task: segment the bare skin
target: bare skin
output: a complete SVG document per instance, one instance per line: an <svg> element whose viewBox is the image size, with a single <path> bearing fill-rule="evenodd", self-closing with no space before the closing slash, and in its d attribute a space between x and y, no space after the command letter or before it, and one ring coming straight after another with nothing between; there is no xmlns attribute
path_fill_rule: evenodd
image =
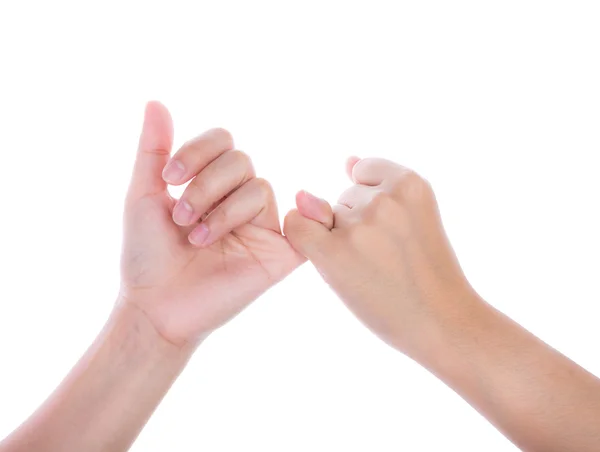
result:
<svg viewBox="0 0 600 452"><path fill-rule="evenodd" d="M188 142L170 159L172 131L167 111L157 105L151 105L149 113L152 128L142 139L142 149L146 149L145 158L137 161L126 206L124 227L125 233L122 262L121 300L138 306L168 341L178 345L199 340L224 323L304 261L293 249L282 234L273 190L267 181L256 177L250 158L242 152L235 150L232 135L221 129L214 129ZM178 203L167 191L167 181L174 185L180 185L191 180ZM208 218L197 224L208 213Z"/></svg>
<svg viewBox="0 0 600 452"><path fill-rule="evenodd" d="M89 350L47 401L0 445L0 452L43 451L126 451L202 340L308 258L346 304L377 336L429 369L474 406L518 446L528 451L600 451L600 381L487 304L468 283L444 232L433 191L427 182L410 170L383 159L349 159L347 170L354 183L333 206L303 191L297 195L298 209L287 214L282 236L273 191L267 182L256 177L248 155L235 150L230 133L216 128L186 143L171 157L173 129L170 116L162 104L148 104L138 153L125 205L121 287L113 313ZM178 202L167 193L167 184L179 185L191 181Z"/></svg>
<svg viewBox="0 0 600 452"><path fill-rule="evenodd" d="M411 170L385 160L351 158L346 169L354 184L342 194L333 209L328 203L305 192L297 195L297 208L286 215L284 232L296 249L312 261L325 280L359 319L384 341L426 367L464 398L518 446L524 450L545 452L572 451L584 452L600 450L600 380L544 343L481 299L468 282L460 267L444 231L433 191L425 180Z"/></svg>
<svg viewBox="0 0 600 452"><path fill-rule="evenodd" d="M230 133L220 129L212 130L188 142L171 158L173 130L170 115L164 106L153 101L147 107L135 166L125 205L121 289L112 315L94 343L67 377L43 405L0 445L1 452L41 451L63 452L126 451L202 340L303 262L304 258L295 251L281 232L275 199L270 184L256 177L249 156L235 150ZM178 204L167 192L167 183L181 184L190 181ZM168 168L185 168L178 173Z"/></svg>

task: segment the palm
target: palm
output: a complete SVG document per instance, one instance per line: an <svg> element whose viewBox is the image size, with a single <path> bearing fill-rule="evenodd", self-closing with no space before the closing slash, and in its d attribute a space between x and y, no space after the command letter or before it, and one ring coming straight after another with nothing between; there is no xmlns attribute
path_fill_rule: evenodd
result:
<svg viewBox="0 0 600 452"><path fill-rule="evenodd" d="M177 226L173 221L170 214L175 201L167 194L160 194L142 199L128 210L125 221L126 231L122 260L122 281L126 293L144 294L144 311L161 323L160 327L182 338L192 337L199 332L205 332L215 329L237 313L258 296L291 272L302 260L282 235L274 231L249 223L240 226L207 248L199 249L190 244L187 238L190 229Z"/></svg>
<svg viewBox="0 0 600 452"><path fill-rule="evenodd" d="M173 129L170 115L162 104L152 102L147 105L143 130L125 208L125 229L122 259L122 298L142 309L158 330L168 340L179 344L194 341L220 326L291 271L304 260L281 234L274 193L266 181L256 178L248 156L234 149L231 135L222 129L214 129L185 144L172 158ZM178 202L169 195L164 173L174 161L181 162L186 173L180 175L175 185L191 181ZM195 217L182 221L179 215L183 206L188 204ZM200 244L192 238L194 228L210 233ZM219 214L211 214L198 226L198 214L211 211Z"/></svg>

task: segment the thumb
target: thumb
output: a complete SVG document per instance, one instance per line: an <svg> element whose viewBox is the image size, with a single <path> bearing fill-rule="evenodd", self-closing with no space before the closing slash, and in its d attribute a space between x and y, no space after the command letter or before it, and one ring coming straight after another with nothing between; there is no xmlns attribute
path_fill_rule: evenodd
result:
<svg viewBox="0 0 600 452"><path fill-rule="evenodd" d="M324 200L317 198L306 191L300 191L296 197L296 203L298 208L290 211L286 216L284 222L284 233L293 247L300 253L318 265L319 261L329 254L333 237L331 233L334 218L331 206Z"/></svg>
<svg viewBox="0 0 600 452"><path fill-rule="evenodd" d="M162 172L169 159L173 140L173 126L170 114L166 107L157 101L150 101L146 106L143 125L129 191L129 197L138 198L166 190L166 183L162 177Z"/></svg>

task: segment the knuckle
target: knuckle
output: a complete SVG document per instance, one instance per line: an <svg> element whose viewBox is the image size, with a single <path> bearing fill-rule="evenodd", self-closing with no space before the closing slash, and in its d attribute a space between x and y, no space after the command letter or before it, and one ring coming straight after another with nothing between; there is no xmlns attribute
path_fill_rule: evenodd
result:
<svg viewBox="0 0 600 452"><path fill-rule="evenodd" d="M373 229L371 224L364 222L356 222L349 226L345 232L346 239L350 245L354 248L361 248L364 246L369 246L369 242L371 241Z"/></svg>
<svg viewBox="0 0 600 452"><path fill-rule="evenodd" d="M285 235L293 245L303 247L306 238L310 237L311 233L308 222L306 222L303 216L297 209L290 210L284 218L283 231Z"/></svg>
<svg viewBox="0 0 600 452"><path fill-rule="evenodd" d="M385 191L380 190L375 193L372 198L370 204L374 210L378 211L387 210L397 203L393 198L391 194Z"/></svg>
<svg viewBox="0 0 600 452"><path fill-rule="evenodd" d="M221 205L219 208L215 209L209 217L209 218L213 216L212 221L213 224L226 225L230 216L230 213L227 207Z"/></svg>
<svg viewBox="0 0 600 452"><path fill-rule="evenodd" d="M228 151L228 154L234 161L239 162L246 163L251 161L249 155L242 151L237 149L232 150Z"/></svg>
<svg viewBox="0 0 600 452"><path fill-rule="evenodd" d="M404 206L390 193L385 191L380 191L373 196L371 201L363 210L361 219L363 223L376 227L382 227L386 228L390 226L393 228L401 227L407 218L407 213Z"/></svg>
<svg viewBox="0 0 600 452"><path fill-rule="evenodd" d="M223 143L227 148L233 148L234 143L232 134L227 130L223 128L218 127L208 130L208 134L212 137Z"/></svg>
<svg viewBox="0 0 600 452"><path fill-rule="evenodd" d="M210 198L211 194L211 191L206 179L202 177L196 176L189 184L188 189L186 189L186 194L189 199L193 201L199 198Z"/></svg>
<svg viewBox="0 0 600 452"><path fill-rule="evenodd" d="M285 215L283 225L283 230L285 235L289 235L290 231L292 234L294 231L294 226L297 222L300 214L298 210L296 209L292 209Z"/></svg>
<svg viewBox="0 0 600 452"><path fill-rule="evenodd" d="M332 206L332 216L333 214L332 228L344 229L350 225L356 218L352 213L351 209L339 203Z"/></svg>
<svg viewBox="0 0 600 452"><path fill-rule="evenodd" d="M376 159L372 158L365 158L363 159L362 159L356 163L353 169L353 173L355 176L359 176L362 174L369 173L372 169L376 163Z"/></svg>
<svg viewBox="0 0 600 452"><path fill-rule="evenodd" d="M351 187L347 189L338 197L337 204L344 205L346 206L350 204L350 200L352 192L354 187Z"/></svg>
<svg viewBox="0 0 600 452"><path fill-rule="evenodd" d="M254 179L254 181L255 186L256 184L257 189L263 198L267 198L270 197L273 192L273 190L272 186L269 181L263 178L258 178Z"/></svg>
<svg viewBox="0 0 600 452"><path fill-rule="evenodd" d="M374 195L365 212L369 218L376 221L380 221L387 218L394 213L399 207L397 202L389 192L379 191Z"/></svg>
<svg viewBox="0 0 600 452"><path fill-rule="evenodd" d="M410 171L404 174L403 174L396 184L395 189L402 199L408 202L420 202L433 192L428 181L415 172Z"/></svg>
<svg viewBox="0 0 600 452"><path fill-rule="evenodd" d="M240 169L240 171L243 170L244 175L247 177L251 177L255 175L253 163L250 156L246 153L240 150L232 150L228 151L228 155L235 167Z"/></svg>

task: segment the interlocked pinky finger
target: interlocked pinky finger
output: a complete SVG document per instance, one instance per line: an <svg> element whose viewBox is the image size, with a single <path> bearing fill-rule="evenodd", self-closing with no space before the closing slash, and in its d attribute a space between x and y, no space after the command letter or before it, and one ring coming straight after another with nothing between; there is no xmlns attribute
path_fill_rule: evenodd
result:
<svg viewBox="0 0 600 452"><path fill-rule="evenodd" d="M262 179L254 178L245 183L226 198L189 234L189 241L193 244L200 247L206 247L217 241L233 230L241 226L254 221L258 217L273 210L271 205L274 201L270 187L267 182ZM278 226L278 218L276 208L273 215Z"/></svg>
<svg viewBox="0 0 600 452"><path fill-rule="evenodd" d="M343 229L348 227L352 222L353 213L351 209L345 205L337 204L332 207L334 218L333 225L333 229Z"/></svg>

